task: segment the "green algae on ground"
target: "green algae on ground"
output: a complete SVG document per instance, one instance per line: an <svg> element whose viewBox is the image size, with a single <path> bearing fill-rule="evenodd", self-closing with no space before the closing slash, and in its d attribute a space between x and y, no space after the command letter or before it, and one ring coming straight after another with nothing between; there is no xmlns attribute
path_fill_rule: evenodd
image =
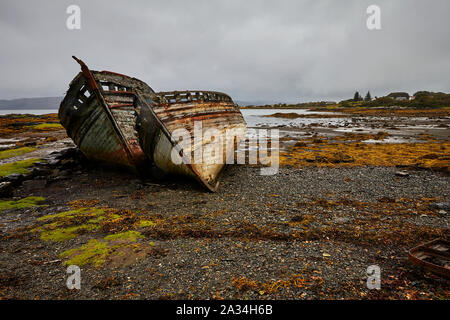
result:
<svg viewBox="0 0 450 320"><path fill-rule="evenodd" d="M103 210L99 208L80 208L72 210L71 210L49 215L43 216L37 219L39 221L44 221L60 219L60 218L65 219L70 219L75 218L80 215L84 217L89 216L89 217L93 217L98 216L104 213L104 210Z"/></svg>
<svg viewBox="0 0 450 320"><path fill-rule="evenodd" d="M59 257L67 259L64 263L66 265L74 264L80 266L87 264L91 264L97 267L103 264L107 261L112 265L125 265L133 263L137 260L146 256L154 244L152 243L137 243L138 239L145 238L140 232L132 230L126 230L132 226L136 226L135 220L131 219L126 227L120 233L121 228L111 228L111 224L114 225L130 218L130 212L107 208L85 207L72 206L72 210L44 216L37 219L42 224L31 231L40 232L40 238L45 241L61 242L73 239L82 234L94 235L98 235L99 231L104 232L108 230L117 230L116 232L105 236L103 239L91 239L82 246L62 252ZM153 221L145 220L143 224L147 226L152 225Z"/></svg>
<svg viewBox="0 0 450 320"><path fill-rule="evenodd" d="M37 221L42 221L49 222L33 230L41 232L41 239L45 241L51 241L58 242L73 239L83 232L92 231L100 229L99 223L103 217L104 210L99 208L80 208L72 210L66 211L60 213L44 216L37 219ZM78 223L87 219L90 218L85 224L68 225L72 223Z"/></svg>
<svg viewBox="0 0 450 320"><path fill-rule="evenodd" d="M106 240L129 240L134 242L138 239L136 238L143 238L143 236L140 232L134 231L128 231L120 233L109 235L104 238Z"/></svg>
<svg viewBox="0 0 450 320"><path fill-rule="evenodd" d="M60 228L49 230L42 231L41 235L41 239L45 241L50 241L59 242L69 240L74 238L78 236L81 232L91 231L99 229L99 227L95 225L91 224L82 224L84 225L75 226L64 228Z"/></svg>
<svg viewBox="0 0 450 320"><path fill-rule="evenodd" d="M101 229L104 231L106 226L122 218L122 215L117 214L115 210L106 208L98 208L92 207L90 208L80 207L67 211L43 216L37 219L38 222L44 222L44 224L32 230L35 232L41 232L41 239L47 241L64 241L72 239L79 235L88 231L95 231ZM136 241L137 238L142 238L141 234L135 231L125 231L125 232L114 234L108 237L106 240L127 240Z"/></svg>
<svg viewBox="0 0 450 320"><path fill-rule="evenodd" d="M90 263L97 267L103 264L110 253L111 249L106 242L95 240L97 239L92 239L86 244L78 248L71 249L63 252L60 255L61 258L70 258L62 264L66 265L73 265L82 266Z"/></svg>
<svg viewBox="0 0 450 320"><path fill-rule="evenodd" d="M138 227L139 227L143 228L153 226L154 224L154 222L149 220L141 220L140 222L139 220Z"/></svg>
<svg viewBox="0 0 450 320"><path fill-rule="evenodd" d="M88 223L94 224L98 224L99 223L105 219L105 216L101 216L88 220Z"/></svg>
<svg viewBox="0 0 450 320"><path fill-rule="evenodd" d="M42 203L46 199L42 197L38 197L32 196L31 197L27 197L16 201L12 200L7 201L1 200L0 201L0 211L8 210L13 209L18 209L31 207L40 206L42 206L38 203Z"/></svg>
<svg viewBox="0 0 450 320"><path fill-rule="evenodd" d="M41 160L38 158L34 158L36 159L28 159L10 163L5 163L7 164L0 165L0 176L3 177L16 173L23 174L28 174L29 172L28 168L32 166L32 165Z"/></svg>
<svg viewBox="0 0 450 320"><path fill-rule="evenodd" d="M51 130L60 129L62 128L61 124L57 123L43 123L41 124L35 125L31 128L38 130Z"/></svg>
<svg viewBox="0 0 450 320"><path fill-rule="evenodd" d="M14 157L22 155L36 150L36 148L26 147L22 147L20 148L12 149L1 151L0 152L0 159L5 159Z"/></svg>
<svg viewBox="0 0 450 320"><path fill-rule="evenodd" d="M62 264L67 265L73 265L82 266L87 264L91 264L98 267L105 263L107 259L112 259L126 255L132 252L141 245L134 243L138 240L136 239L144 237L139 232L133 231L129 231L121 233L106 236L103 240L91 239L88 243L76 248L65 251L60 254L60 258L69 258ZM154 246L154 243L149 243L149 246Z"/></svg>

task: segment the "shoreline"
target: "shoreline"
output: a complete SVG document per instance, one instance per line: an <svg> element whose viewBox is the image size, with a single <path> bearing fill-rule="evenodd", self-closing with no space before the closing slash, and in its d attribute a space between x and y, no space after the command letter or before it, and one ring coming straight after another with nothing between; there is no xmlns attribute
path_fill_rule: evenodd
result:
<svg viewBox="0 0 450 320"><path fill-rule="evenodd" d="M14 150L35 150L0 160L0 164L19 163L33 157L41 158L23 169L25 173L1 178L0 183L10 183L10 190L3 188L0 203L0 298L7 299L359 299L449 299L450 293L447 281L424 272L407 262L407 251L414 246L447 234L450 230L450 176L433 168L404 167L399 164L421 157L417 148L433 162L448 155L449 128L432 129L420 128L420 124L439 121L448 126L450 119L430 112L428 120L412 115L381 120L374 114L359 113L335 129L328 124L285 127L279 143L282 149L281 168L275 176L259 176L259 166L232 165L225 168L218 193L207 193L194 181L177 177L167 177L163 179L142 178L122 170L86 160L70 141L61 128L50 126L56 115L4 118L0 141ZM67 264L80 264L82 271L82 291L69 291L65 285ZM385 147L396 147L391 141L396 138L405 139L405 158L397 157L392 165L371 165L397 149L383 151ZM369 291L365 285L367 266L378 264L382 271L382 290ZM361 160L359 151L360 146L380 153L380 157ZM335 148L354 158L355 166L344 156L338 154ZM320 157L310 158L312 150ZM418 129L401 128L402 124ZM286 155L294 159L285 162Z"/></svg>

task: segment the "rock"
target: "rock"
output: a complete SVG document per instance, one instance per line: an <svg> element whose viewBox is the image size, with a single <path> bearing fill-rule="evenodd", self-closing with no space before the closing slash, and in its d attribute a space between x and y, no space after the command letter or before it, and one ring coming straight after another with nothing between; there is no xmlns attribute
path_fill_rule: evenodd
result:
<svg viewBox="0 0 450 320"><path fill-rule="evenodd" d="M434 203L430 205L433 209L442 210L447 212L450 211L450 202L440 202L438 203Z"/></svg>
<svg viewBox="0 0 450 320"><path fill-rule="evenodd" d="M46 182L48 182L44 179L38 179L34 180L28 180L23 182L22 184L24 189L42 189L46 186Z"/></svg>
<svg viewBox="0 0 450 320"><path fill-rule="evenodd" d="M25 180L26 176L22 174L16 173L12 174L11 174L6 177L5 180L11 182L15 183L19 183L24 180Z"/></svg>
<svg viewBox="0 0 450 320"><path fill-rule="evenodd" d="M302 222L304 219L305 218L301 215L295 215L297 216L293 216L290 220L292 222Z"/></svg>
<svg viewBox="0 0 450 320"><path fill-rule="evenodd" d="M343 224L350 222L351 220L350 218L342 217L336 217L338 218L334 218L333 221L333 222L340 223L345 223Z"/></svg>
<svg viewBox="0 0 450 320"><path fill-rule="evenodd" d="M55 159L50 159L47 161L48 165L52 166L56 166L59 165L60 161L61 160Z"/></svg>
<svg viewBox="0 0 450 320"><path fill-rule="evenodd" d="M10 182L1 182L0 185L0 196L3 197L7 197L11 196L13 189L13 184Z"/></svg>
<svg viewBox="0 0 450 320"><path fill-rule="evenodd" d="M34 165L37 166L45 166L48 164L45 162L35 162Z"/></svg>
<svg viewBox="0 0 450 320"><path fill-rule="evenodd" d="M76 161L69 159L64 159L62 160L61 161L61 165L62 169L71 169L75 168L78 164Z"/></svg>
<svg viewBox="0 0 450 320"><path fill-rule="evenodd" d="M31 175L35 177L38 176L45 176L50 174L51 172L51 170L37 167L30 169L30 171Z"/></svg>
<svg viewBox="0 0 450 320"><path fill-rule="evenodd" d="M71 173L68 171L64 171L56 169L57 170L53 170L53 174L51 175L50 180L55 181L62 180L70 178Z"/></svg>
<svg viewBox="0 0 450 320"><path fill-rule="evenodd" d="M301 141L294 144L296 145L293 146L298 147L306 147L307 145L305 142Z"/></svg>
<svg viewBox="0 0 450 320"><path fill-rule="evenodd" d="M408 177L409 175L410 174L406 171L402 171L404 170L400 171L398 171L394 174L397 176L402 177Z"/></svg>
<svg viewBox="0 0 450 320"><path fill-rule="evenodd" d="M71 175L71 172L67 170L63 170L59 172L59 177L67 177Z"/></svg>
<svg viewBox="0 0 450 320"><path fill-rule="evenodd" d="M73 148L72 147L68 148L62 149L56 157L59 159L70 159L77 158L80 156L80 152L78 148Z"/></svg>

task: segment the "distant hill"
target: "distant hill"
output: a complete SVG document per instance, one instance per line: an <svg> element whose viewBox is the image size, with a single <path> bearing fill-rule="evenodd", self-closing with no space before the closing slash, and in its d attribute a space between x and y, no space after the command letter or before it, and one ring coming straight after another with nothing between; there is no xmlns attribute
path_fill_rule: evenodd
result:
<svg viewBox="0 0 450 320"><path fill-rule="evenodd" d="M249 101L235 100L233 99L234 102L240 106L258 106L272 104L276 102L270 101Z"/></svg>
<svg viewBox="0 0 450 320"><path fill-rule="evenodd" d="M26 98L7 100L0 100L0 110L19 110L32 109L57 110L63 97L43 97L41 98ZM269 104L274 102L262 101L247 101L235 100L234 102L240 106L259 105L264 105Z"/></svg>
<svg viewBox="0 0 450 320"><path fill-rule="evenodd" d="M62 102L63 97L44 97L40 98L26 98L7 100L0 100L0 110L20 110L29 109L33 110L35 109L54 110L58 110L61 100Z"/></svg>

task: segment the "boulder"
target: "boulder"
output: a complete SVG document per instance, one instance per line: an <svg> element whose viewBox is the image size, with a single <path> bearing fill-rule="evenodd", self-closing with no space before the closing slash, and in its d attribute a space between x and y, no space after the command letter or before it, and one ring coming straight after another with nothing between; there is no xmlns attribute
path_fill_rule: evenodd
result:
<svg viewBox="0 0 450 320"><path fill-rule="evenodd" d="M11 182L6 182L0 182L0 197L10 197L12 194L13 188L14 190L13 185Z"/></svg>

